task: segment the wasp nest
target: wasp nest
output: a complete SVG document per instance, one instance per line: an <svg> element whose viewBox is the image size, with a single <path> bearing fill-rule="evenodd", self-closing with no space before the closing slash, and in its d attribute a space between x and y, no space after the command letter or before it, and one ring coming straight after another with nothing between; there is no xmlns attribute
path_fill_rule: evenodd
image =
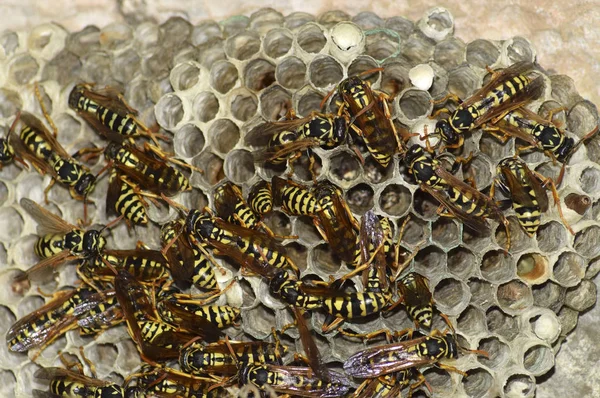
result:
<svg viewBox="0 0 600 398"><path fill-rule="evenodd" d="M269 179L277 172L254 162L251 149L244 144L245 132L265 120L276 120L291 106L302 116L318 109L323 98L340 80L369 69L384 68L369 77L372 87L393 95L392 114L398 126L420 133L426 125L432 132L432 102L451 92L464 99L481 87L488 73L485 67L502 68L519 61L535 61L536 53L527 40L519 36L505 41L476 40L467 44L453 35L453 18L446 9L434 9L416 23L400 17L383 18L368 12L352 17L338 10L315 16L299 12L286 16L267 8L246 17L236 17L221 22L207 21L194 26L178 17L161 24L143 23L136 26L115 23L100 29L92 25L72 34L53 24L39 26L28 33L5 31L0 37L0 120L6 132L20 108L40 113L31 84L40 81L43 97L59 131L58 139L70 153L100 140L67 106L67 97L75 83L83 81L119 88L144 122L173 134L173 152L206 173L191 172L192 191L175 199L189 207L212 206L212 188L224 178L242 186L244 193L259 179ZM579 313L595 304L595 286L585 271L599 253L600 139L592 139L575 154L560 190L561 206L576 235L569 234L554 206L542 216L542 224L534 239L527 238L511 210L509 216L512 244L509 257L504 255L505 229L494 224L494 234L484 238L472 235L456 220L437 217L436 206L407 176L406 169L397 158L384 170L368 155L363 165L347 145L328 151L315 149L322 179L329 179L343 189L351 210L359 217L370 209L391 219L397 228L410 215L403 241L405 248L419 250L410 268L428 277L438 309L449 316L456 328L461 346L488 351L489 357L463 356L455 365L469 376L465 377L434 367L423 371L436 396L508 397L535 396L536 378L549 372L564 336L575 328ZM32 388L45 388L32 377L38 366L57 366L57 351L76 353L81 345L86 356L96 364L99 377L121 381L140 364L134 347L123 326L109 330L95 340L70 332L44 351L35 364L0 343L0 388L2 396L30 397ZM42 203L46 179L10 164L0 172L0 279L6 288L18 270L25 270L38 261L33 251L36 223L17 205L23 196ZM277 234L300 236L286 246L305 276L338 277L346 273L308 219L275 212L266 221ZM244 306L242 328L236 332L261 339L291 320L283 303L269 295L266 284L253 277L244 279L226 296L231 305ZM542 115L555 108L566 107L554 116L573 136L581 137L598 124L597 107L579 96L570 77L542 73L545 85L543 96L531 106ZM463 154L475 154L468 171L480 189L491 185L498 161L515 153L514 138L503 144L480 130L467 135ZM24 293L2 288L0 314L3 332L17 319L41 306L46 299L42 293L77 284L73 266L64 266L57 277ZM337 369L348 356L365 347L361 343L334 333L316 337L324 359ZM110 231L109 246L130 249L139 238L152 247L160 247L157 226L128 228L122 224ZM65 189L55 185L48 198L65 220L73 222L82 216L82 206L73 202ZM391 317L346 325L359 333L384 328L399 330L413 325L402 311ZM530 166L546 176L556 178L561 168L537 151L523 156ZM95 223L105 223L104 196L108 182L104 177L95 188L89 210ZM149 217L158 223L174 217L173 209L150 207ZM295 166L295 177L310 183L308 167L301 162ZM578 207L580 195L588 195L594 204L589 209ZM317 331L324 317L316 312L312 318ZM236 268L223 264L228 271L222 281L229 279ZM294 344L293 330L284 343Z"/></svg>

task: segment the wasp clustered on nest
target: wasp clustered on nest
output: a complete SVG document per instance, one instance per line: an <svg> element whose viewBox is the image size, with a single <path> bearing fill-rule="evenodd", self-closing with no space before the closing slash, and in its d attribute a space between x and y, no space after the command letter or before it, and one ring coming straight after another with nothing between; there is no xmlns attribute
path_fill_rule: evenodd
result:
<svg viewBox="0 0 600 398"><path fill-rule="evenodd" d="M43 25L28 33L4 32L0 38L2 80L0 114L7 135L2 143L0 255L6 265L0 275L6 285L0 309L8 341L0 363L3 395L30 396L35 389L51 391L40 396L212 396L274 393L308 397L426 395L449 396L534 396L537 378L554 367L554 355L566 335L576 327L578 313L594 305L598 250L597 189L600 179L596 107L579 96L568 76L550 75L535 63L535 52L521 36L500 42L477 40L467 44L453 36L453 17L439 7L417 22L362 13L353 18L342 12L282 15L270 9L216 23L210 21L194 26L178 17L161 24L91 26L72 34L56 25Z"/></svg>

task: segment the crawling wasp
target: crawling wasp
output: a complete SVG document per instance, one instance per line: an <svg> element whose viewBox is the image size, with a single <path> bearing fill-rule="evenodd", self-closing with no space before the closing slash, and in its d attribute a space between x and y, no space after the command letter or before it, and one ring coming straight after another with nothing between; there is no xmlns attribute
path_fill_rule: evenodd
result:
<svg viewBox="0 0 600 398"><path fill-rule="evenodd" d="M148 220L145 201L142 194L139 190L138 186L131 182L116 169L111 169L109 176L109 184L106 199L106 209L107 213L115 212L116 214L121 215L127 220L132 223L142 225L147 224Z"/></svg>
<svg viewBox="0 0 600 398"><path fill-rule="evenodd" d="M140 247L139 248L128 250L104 250L92 260L83 266L82 270L91 277L112 281L114 274L114 270L124 270L135 276L139 281L146 282L151 282L159 279L165 276L167 271L167 261L160 251L147 249Z"/></svg>
<svg viewBox="0 0 600 398"><path fill-rule="evenodd" d="M122 387L114 383L90 377L63 368L54 367L50 368L41 368L34 374L35 378L49 381L49 392L44 392L36 391L36 397L57 398L63 397L76 398L98 397L99 398L125 398L125 391Z"/></svg>
<svg viewBox="0 0 600 398"><path fill-rule="evenodd" d="M528 236L533 237L537 231L540 225L541 213L547 211L548 207L548 200L545 187L549 185L551 190L561 218L565 226L574 234L568 223L565 219L563 215L559 197L554 182L550 179L545 178L538 173L529 169L525 162L516 158L508 158L503 160L498 164L496 177L490 195L494 195L494 188L497 187L505 195L510 198L510 201L518 219L519 223Z"/></svg>
<svg viewBox="0 0 600 398"><path fill-rule="evenodd" d="M194 376L174 369L161 367L153 369L148 365L144 365L137 378L136 387L127 387L128 398L139 398L148 396L170 398L174 397L189 398L217 398L225 396L226 392L224 388L214 385L219 381L213 376L210 378Z"/></svg>
<svg viewBox="0 0 600 398"><path fill-rule="evenodd" d="M249 384L253 385L259 389L264 391L268 387L277 393L282 394L288 394L295 396L321 398L338 397L343 396L351 389L347 377L339 373L332 371L328 371L329 381L324 381L316 376L313 370L309 367L293 366L287 366L268 364L261 365L249 365L243 366L239 372L239 376L241 384Z"/></svg>
<svg viewBox="0 0 600 398"><path fill-rule="evenodd" d="M156 138L165 138L155 134L151 131L140 121L136 118L137 112L128 105L121 94L116 89L109 87L102 89L94 89L94 84L88 83L80 83L75 86L70 93L68 101L69 106L89 123L95 130L106 138L114 141L121 142L123 138L132 138L140 136L146 136L152 139L156 143Z"/></svg>
<svg viewBox="0 0 600 398"><path fill-rule="evenodd" d="M510 246L510 234L508 228L508 221L504 216L499 206L493 199L457 178L443 168L440 162L418 145L413 145L407 152L405 159L411 173L424 191L432 196L446 209L448 213L437 211L439 215L456 217L472 230L482 234L490 231L485 218L494 218L505 226L507 238L507 251ZM457 159L452 168L454 172L460 164L469 160Z"/></svg>
<svg viewBox="0 0 600 398"><path fill-rule="evenodd" d="M35 252L42 260L22 274L17 277L17 281L28 279L31 275L44 269L49 266L54 266L77 259L89 260L99 255L106 243L105 238L101 236L101 231L91 229L86 231L68 223L56 215L46 210L28 198L22 198L20 202L22 208L28 212L38 223L38 233L40 237L35 246Z"/></svg>
<svg viewBox="0 0 600 398"><path fill-rule="evenodd" d="M463 374L464 373L451 366L439 362L444 359L456 359L459 355L459 348L454 334L441 332L436 330L429 335L386 345L369 348L353 355L344 362L344 370L350 377L365 378L372 378L412 368L417 368L428 365L436 365L441 368ZM483 356L484 352L472 351Z"/></svg>
<svg viewBox="0 0 600 398"><path fill-rule="evenodd" d="M433 309L433 298L426 278L417 273L411 272L399 280L398 287L398 292L405 307L408 313L418 327L421 325L426 328L431 328Z"/></svg>
<svg viewBox="0 0 600 398"><path fill-rule="evenodd" d="M547 156L563 164L557 184L560 185L564 171L564 167L568 163L571 156L576 152L580 145L595 135L598 131L598 126L584 136L576 144L573 138L569 137L552 122L552 111L546 120L533 112L523 107L510 111L499 120L492 125L486 127L486 131L490 132L504 142L512 135L528 144L528 146L517 148L518 154L534 149L542 150Z"/></svg>
<svg viewBox="0 0 600 398"><path fill-rule="evenodd" d="M168 262L168 266L176 285L183 289L188 288L190 283L203 290L217 290L218 286L212 260L205 249L206 244L199 242L193 235L187 234L184 230L184 220L178 219L165 224L161 228L161 239Z"/></svg>
<svg viewBox="0 0 600 398"><path fill-rule="evenodd" d="M172 196L180 192L187 191L191 189L189 181L180 171L169 165L163 160L144 152L136 147L123 142L122 143L110 142L104 151L105 157L110 162L125 176L133 183L138 185L143 189L158 195Z"/></svg>
<svg viewBox="0 0 600 398"><path fill-rule="evenodd" d="M297 216L304 215L309 216L313 216L321 209L317 199L310 190L309 188L290 179L284 179L277 176L273 176L271 185L272 185L273 204L280 207L287 214Z"/></svg>
<svg viewBox="0 0 600 398"><path fill-rule="evenodd" d="M538 97L543 89L543 81L541 76L532 80L527 74L534 66L529 62L519 62L499 72L488 70L492 75L490 81L469 98L463 101L451 94L440 101L442 102L450 98L458 103L458 107L452 112L445 108L439 109L434 115L445 113L451 114L448 119L439 120L436 125L434 135L438 135L444 142L446 148L461 148L464 141L464 133L473 130L494 119L503 116L511 110L517 109L529 101Z"/></svg>
<svg viewBox="0 0 600 398"><path fill-rule="evenodd" d="M318 183L314 189L314 194L318 202L319 209L316 216L314 223L323 238L328 242L330 247L335 254L349 266L356 267L360 259L360 253L358 249L358 224L351 212L346 202L343 198L340 189L327 181L323 181Z"/></svg>
<svg viewBox="0 0 600 398"><path fill-rule="evenodd" d="M265 123L253 128L247 135L245 140L248 145L266 146L266 148L255 153L255 159L262 162L266 162L276 165L284 163L289 157L289 163L291 168L294 161L301 156L306 150L309 154L311 174L315 175L314 166L315 160L310 149L318 146L326 150L334 148L342 144L346 140L348 128L346 117L319 113L315 112L305 118L297 118L291 110L285 120Z"/></svg>
<svg viewBox="0 0 600 398"><path fill-rule="evenodd" d="M388 102L389 98L383 93L377 93L372 90L369 84L358 76L352 76L339 83L337 89L342 98L343 102L339 110L340 115L346 110L351 121L350 125L364 141L369 152L382 167L386 168L393 156L398 150L401 154L405 151L402 138L391 118L390 108ZM333 90L322 100L321 107L333 93ZM379 71L380 69L374 69L361 73L364 74ZM392 144L395 138L396 144Z"/></svg>
<svg viewBox="0 0 600 398"><path fill-rule="evenodd" d="M248 195L248 204L255 214L265 215L271 212L273 207L273 197L271 185L269 182L262 180L252 186Z"/></svg>
<svg viewBox="0 0 600 398"><path fill-rule="evenodd" d="M67 153L57 140L53 134L49 132L39 119L27 112L22 112L19 118L24 125L19 136L14 131L10 133L9 138L11 144L18 155L29 161L38 172L43 175L48 173L52 176L52 180L44 192L47 202L47 193L56 181L68 187L72 197L78 200L84 200L95 186L96 178L87 167L81 164Z"/></svg>
<svg viewBox="0 0 600 398"><path fill-rule="evenodd" d="M7 335L7 343L10 350L17 352L24 352L37 347L41 347L35 357L54 341L68 331L82 326L81 334L89 334L94 333L119 321L120 312L111 306L111 301L115 293L111 291L97 292L87 288L81 288L67 291L57 292L51 301L19 320L11 326Z"/></svg>

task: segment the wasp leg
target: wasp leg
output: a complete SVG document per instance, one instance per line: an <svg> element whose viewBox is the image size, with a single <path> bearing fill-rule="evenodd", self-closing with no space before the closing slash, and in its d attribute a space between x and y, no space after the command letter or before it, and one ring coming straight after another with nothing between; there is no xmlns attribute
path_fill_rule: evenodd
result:
<svg viewBox="0 0 600 398"><path fill-rule="evenodd" d="M173 157L175 154L168 153L163 151L160 147L146 143L144 145L144 149L150 151L166 162L168 162L179 165L179 166L187 169L192 171L196 171L204 175L204 170L200 169L193 165L188 164Z"/></svg>
<svg viewBox="0 0 600 398"><path fill-rule="evenodd" d="M48 204L49 203L48 198L48 193L55 183L57 181L53 178L45 189L44 192L44 199L46 204Z"/></svg>
<svg viewBox="0 0 600 398"><path fill-rule="evenodd" d="M291 177L294 173L294 163L302 156L302 152L298 151L299 152L293 153L295 154L288 158L288 163L289 171L287 174L287 178L291 178Z"/></svg>
<svg viewBox="0 0 600 398"><path fill-rule="evenodd" d="M34 91L42 112L45 118L48 122L52 128L54 137L55 137L56 139L58 130L46 108L40 90L38 82L34 83Z"/></svg>
<svg viewBox="0 0 600 398"><path fill-rule="evenodd" d="M339 333L349 337L354 337L366 340L371 340L378 336L383 335L385 336L387 343L392 343L394 334L388 329L381 329L368 333L355 333L344 330L340 328L338 329Z"/></svg>
<svg viewBox="0 0 600 398"><path fill-rule="evenodd" d="M443 103L449 100L453 100L451 101L458 103L456 104L460 104L463 102L457 95L452 93L448 93L447 95L441 98L436 100L432 99L431 102L433 104L438 104Z"/></svg>
<svg viewBox="0 0 600 398"><path fill-rule="evenodd" d="M575 232L574 232L565 218L563 213L559 195L556 186L554 182L551 178L547 178L535 171L533 171L534 175L539 178L542 183L542 186L546 187L549 186L551 190L553 198L561 219L563 223L567 228L572 235L575 235Z"/></svg>
<svg viewBox="0 0 600 398"><path fill-rule="evenodd" d="M337 317L334 320L329 323L325 322L322 326L322 332L324 333L328 333L337 328L345 321L345 318ZM337 329L341 332L341 328Z"/></svg>
<svg viewBox="0 0 600 398"><path fill-rule="evenodd" d="M380 101L382 102L382 106L385 117L388 119L389 123L395 137L399 153L405 152L403 144L403 141L400 136L392 119L392 116L389 107L388 99L389 97L381 92L380 97Z"/></svg>

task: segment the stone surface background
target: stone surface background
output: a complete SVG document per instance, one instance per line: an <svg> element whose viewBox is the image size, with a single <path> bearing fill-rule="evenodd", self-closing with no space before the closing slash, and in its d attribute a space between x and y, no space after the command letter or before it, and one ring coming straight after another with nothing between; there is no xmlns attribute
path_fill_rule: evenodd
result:
<svg viewBox="0 0 600 398"><path fill-rule="evenodd" d="M503 2L476 0L447 1L421 0L381 0L370 2L362 0L274 0L270 1L250 0L231 0L224 3L204 0L88 0L41 2L33 0L2 0L0 6L0 15L4 15L0 28L5 29L29 29L41 23L53 21L72 31L91 24L101 27L116 21L131 21L150 19L160 23L175 15L186 16L193 24L205 19L221 20L239 14L249 14L262 7L272 7L286 14L295 11L304 11L315 15L331 9L340 9L354 15L362 11L371 11L385 17L400 15L412 20L420 18L428 8L439 5L448 8L455 18L456 35L467 42L476 38L503 39L518 35L528 38L536 47L540 64L546 68L573 77L579 94L597 104L600 103L600 85L597 80L600 70L600 1L570 0L555 2L548 0L515 0ZM600 347L598 336L600 321L599 310L595 307L580 318L578 327L568 338L557 357L556 366L539 386L537 396L541 398L562 396L600 397L600 379L591 376L600 359Z"/></svg>

